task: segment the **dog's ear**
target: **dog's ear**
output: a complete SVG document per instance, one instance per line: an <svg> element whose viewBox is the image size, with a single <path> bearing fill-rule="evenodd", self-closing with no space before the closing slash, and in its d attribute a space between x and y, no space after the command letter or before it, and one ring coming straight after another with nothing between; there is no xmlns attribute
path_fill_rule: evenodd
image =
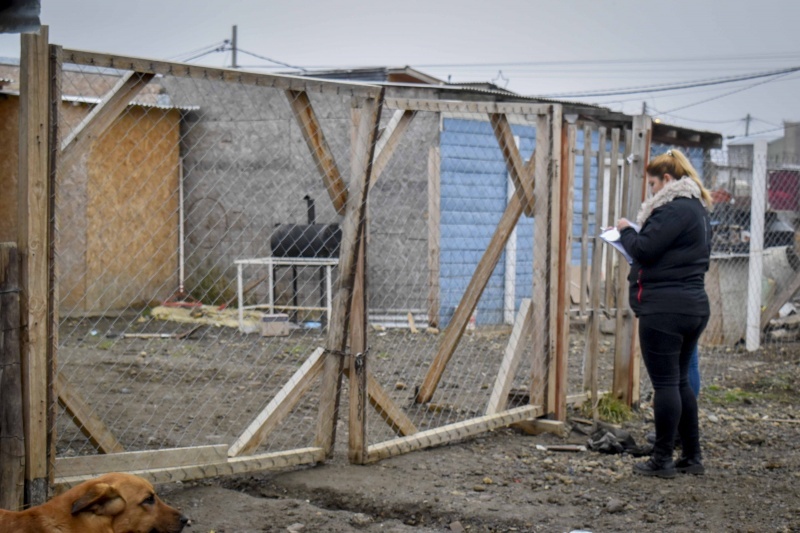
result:
<svg viewBox="0 0 800 533"><path fill-rule="evenodd" d="M77 500L72 504L71 514L76 515L82 512L91 512L98 515L104 515L111 516L119 514L124 510L126 503L117 490L110 485L103 483L99 483L92 486Z"/></svg>

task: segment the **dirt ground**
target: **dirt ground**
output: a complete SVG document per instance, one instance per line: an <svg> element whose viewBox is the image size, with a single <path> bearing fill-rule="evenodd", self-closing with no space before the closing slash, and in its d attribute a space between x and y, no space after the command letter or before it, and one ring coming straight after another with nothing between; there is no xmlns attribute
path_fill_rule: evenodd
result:
<svg viewBox="0 0 800 533"><path fill-rule="evenodd" d="M543 532L714 531L768 532L800 532L800 345L772 344L769 348L751 354L741 350L703 351L704 386L700 400L702 441L707 472L704 476L682 475L670 481L633 476L631 467L638 459L625 455L607 455L590 451L562 452L547 450L547 446L566 443L587 444L586 425L572 421L567 439L548 434L526 435L514 429L501 429L456 443L392 458L367 466L349 465L340 446L332 460L317 466L164 485L158 487L163 498L193 518L193 533L272 532L458 532L539 531ZM621 425L641 444L652 425L647 387L643 386L643 400L633 419ZM148 368L138 368L133 378L158 374L152 360ZM108 348L95 352L97 360L124 356ZM87 361L93 357L85 341L75 342ZM105 372L108 388L113 389L116 372ZM141 348L128 346L128 358L137 357Z"/></svg>

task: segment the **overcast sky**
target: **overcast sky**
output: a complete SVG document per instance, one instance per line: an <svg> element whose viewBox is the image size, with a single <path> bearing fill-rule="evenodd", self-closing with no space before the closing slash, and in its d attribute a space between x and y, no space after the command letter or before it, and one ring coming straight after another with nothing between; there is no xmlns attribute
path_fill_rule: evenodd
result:
<svg viewBox="0 0 800 533"><path fill-rule="evenodd" d="M184 60L207 51L231 37L232 26L238 26L239 65L262 72L276 72L265 58L307 69L407 65L452 82L491 81L525 95L552 96L593 91L701 81L775 71L800 66L800 0L423 0L381 1L343 0L289 1L256 0L42 0L41 21L50 27L50 42L71 48L171 60ZM650 113L670 123L732 135L744 135L746 114L751 114L750 132L780 135L783 120L800 121L800 71L672 91L591 97L583 95L572 98L632 113L640 112L645 101ZM19 57L19 35L0 35L0 57ZM201 65L230 66L231 52L213 52L192 61Z"/></svg>

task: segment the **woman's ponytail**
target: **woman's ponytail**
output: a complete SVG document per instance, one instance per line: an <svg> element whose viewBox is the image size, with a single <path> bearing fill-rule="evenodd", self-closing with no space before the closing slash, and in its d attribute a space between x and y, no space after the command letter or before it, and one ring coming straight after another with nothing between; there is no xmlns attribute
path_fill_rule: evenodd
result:
<svg viewBox="0 0 800 533"><path fill-rule="evenodd" d="M676 179L680 179L687 176L693 180L699 187L701 194L701 198L707 209L711 209L713 200L710 193L703 185L696 170L686 156L680 151L676 149L671 149L666 152L650 160L647 166L647 174L662 178L666 174L670 174Z"/></svg>

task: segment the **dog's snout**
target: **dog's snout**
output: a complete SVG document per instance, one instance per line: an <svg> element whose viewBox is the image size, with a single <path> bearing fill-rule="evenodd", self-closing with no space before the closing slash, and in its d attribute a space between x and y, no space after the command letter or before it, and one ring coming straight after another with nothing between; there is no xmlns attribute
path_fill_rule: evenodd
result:
<svg viewBox="0 0 800 533"><path fill-rule="evenodd" d="M181 515L179 519L182 526L185 527L191 527L191 519L184 515Z"/></svg>

